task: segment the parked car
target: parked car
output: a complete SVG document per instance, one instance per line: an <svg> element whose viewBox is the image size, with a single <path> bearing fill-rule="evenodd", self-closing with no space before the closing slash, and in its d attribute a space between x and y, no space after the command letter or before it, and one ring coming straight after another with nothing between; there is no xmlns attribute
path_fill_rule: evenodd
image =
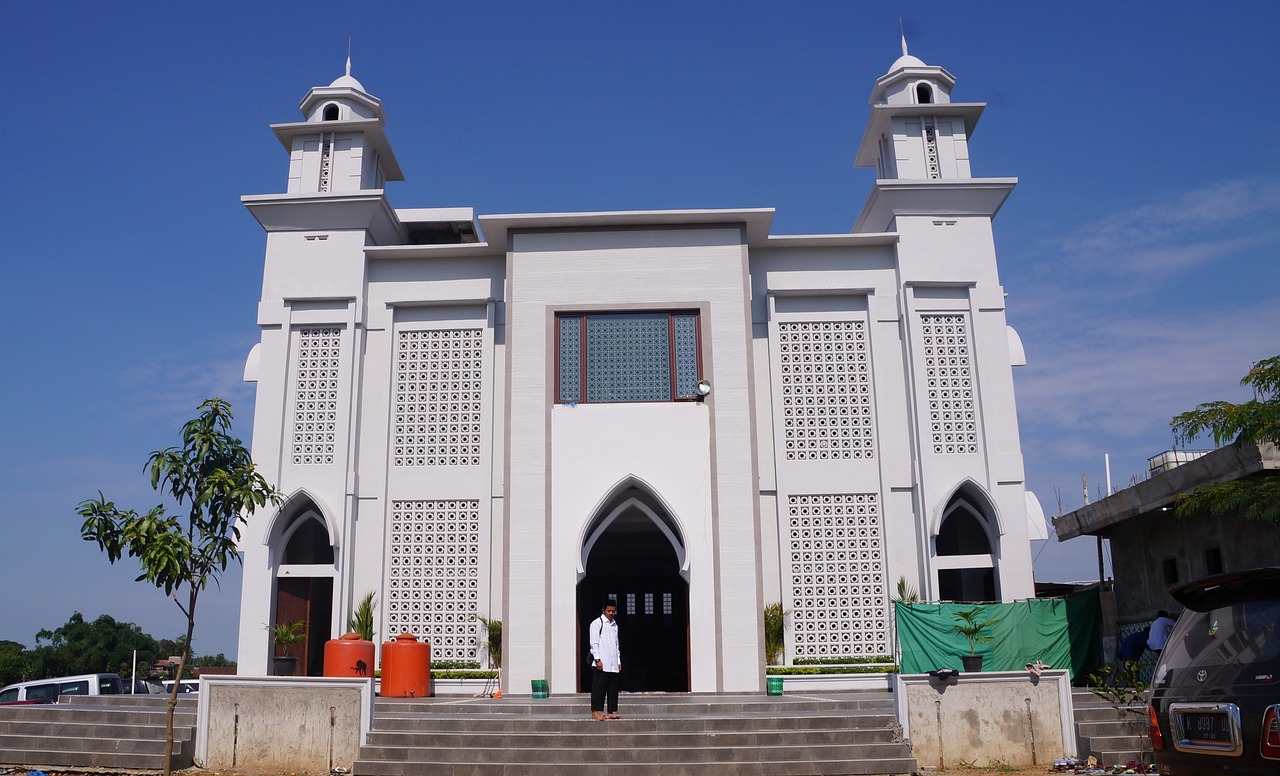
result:
<svg viewBox="0 0 1280 776"><path fill-rule="evenodd" d="M136 678L132 680L126 679L122 680L123 687L122 692L125 694L165 694L165 688L161 681L153 679L148 679Z"/></svg>
<svg viewBox="0 0 1280 776"><path fill-rule="evenodd" d="M1156 662L1149 708L1149 734L1157 765L1167 776L1203 776L1223 774L1274 776L1280 771L1280 567L1217 575L1173 588L1169 593L1185 608Z"/></svg>
<svg viewBox="0 0 1280 776"><path fill-rule="evenodd" d="M0 690L0 704L12 704L36 702L55 703L59 696L95 695L112 695L121 694L123 688L120 677L114 673L99 673L53 678L12 684Z"/></svg>
<svg viewBox="0 0 1280 776"><path fill-rule="evenodd" d="M182 679L179 684L179 693L198 693L200 689L200 683L199 679ZM171 691L173 686L173 680L163 680L163 691L167 693Z"/></svg>

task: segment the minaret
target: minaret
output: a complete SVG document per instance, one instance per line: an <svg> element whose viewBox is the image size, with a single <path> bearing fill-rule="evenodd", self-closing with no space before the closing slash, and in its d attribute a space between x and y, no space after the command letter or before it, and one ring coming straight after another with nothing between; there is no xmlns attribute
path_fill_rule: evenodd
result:
<svg viewBox="0 0 1280 776"><path fill-rule="evenodd" d="M901 42L902 54L876 82L869 99L872 111L855 159L855 166L877 168L876 188L854 227L855 232L894 230L896 219L908 215L945 214L994 216L1017 180L1009 178L974 178L971 172L968 142L985 107L986 103L955 103L950 99L956 78L943 67L928 65L909 53L905 36Z"/></svg>
<svg viewBox="0 0 1280 776"><path fill-rule="evenodd" d="M386 182L404 179L384 132L386 117L381 101L367 93L362 85L351 74L351 62L348 56L345 74L326 87L312 87L299 106L305 121L272 125L273 130L291 155L287 193L292 194L345 193L383 189Z"/></svg>
<svg viewBox="0 0 1280 776"><path fill-rule="evenodd" d="M855 161L855 166L866 167L876 166L880 179L952 180L971 177L967 141L986 103L952 103L950 93L955 83L955 77L942 67L928 65L908 52L906 40L902 37L902 55L875 84L870 99L872 113Z"/></svg>

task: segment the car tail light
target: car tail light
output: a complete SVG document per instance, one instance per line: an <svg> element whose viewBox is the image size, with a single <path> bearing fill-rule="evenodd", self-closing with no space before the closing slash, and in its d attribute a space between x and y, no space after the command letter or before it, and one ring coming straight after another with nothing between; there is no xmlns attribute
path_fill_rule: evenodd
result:
<svg viewBox="0 0 1280 776"><path fill-rule="evenodd" d="M1159 726L1154 706L1148 705L1149 734L1149 739L1150 745L1153 751L1164 751L1165 747L1164 738Z"/></svg>
<svg viewBox="0 0 1280 776"><path fill-rule="evenodd" d="M1263 757L1271 759L1280 759L1280 705L1270 705L1263 715L1260 750Z"/></svg>

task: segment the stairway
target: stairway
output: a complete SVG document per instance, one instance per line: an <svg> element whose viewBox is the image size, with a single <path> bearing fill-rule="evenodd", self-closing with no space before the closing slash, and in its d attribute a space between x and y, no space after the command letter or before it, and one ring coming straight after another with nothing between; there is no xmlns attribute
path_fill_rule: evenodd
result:
<svg viewBox="0 0 1280 776"><path fill-rule="evenodd" d="M16 767L26 769L59 769L163 770L165 743L165 721L168 696L157 695L107 696L64 697L67 703L32 705L0 706L0 767ZM193 761L196 708L194 699L180 698L174 721L175 740L172 761L174 770L190 767Z"/></svg>
<svg viewBox="0 0 1280 776"><path fill-rule="evenodd" d="M423 773L477 776L557 776L576 773L597 776L675 776L692 772L702 776L803 776L849 774L910 774L917 769L907 744L897 740L892 695L880 690L778 696L744 695L623 695L619 710L624 719L601 722L591 721L587 696L476 698L383 699L377 700L372 731L353 768L354 776L410 776Z"/></svg>
<svg viewBox="0 0 1280 776"><path fill-rule="evenodd" d="M1099 763L1109 766L1130 762L1150 762L1152 758L1147 743L1147 720L1145 704L1135 704L1122 713L1110 702L1087 689L1074 689L1072 695L1079 756L1082 760L1090 756L1096 757Z"/></svg>

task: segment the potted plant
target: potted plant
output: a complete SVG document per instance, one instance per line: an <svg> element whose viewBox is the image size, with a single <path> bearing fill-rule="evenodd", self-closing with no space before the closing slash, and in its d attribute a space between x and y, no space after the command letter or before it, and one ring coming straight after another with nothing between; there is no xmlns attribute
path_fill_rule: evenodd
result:
<svg viewBox="0 0 1280 776"><path fill-rule="evenodd" d="M275 647L276 654L273 658L273 675L280 676L292 676L296 671L298 657L289 654L295 645L306 640L307 636L307 623L304 619L288 623L281 623L265 626Z"/></svg>
<svg viewBox="0 0 1280 776"><path fill-rule="evenodd" d="M953 627L953 631L964 636L968 639L970 650L970 655L960 657L964 671L982 671L983 656L976 654L976 643L989 643L995 639L985 633L986 629L997 624L1003 620L979 620L981 608L976 606L969 609L955 612L953 616L960 622Z"/></svg>
<svg viewBox="0 0 1280 776"><path fill-rule="evenodd" d="M789 613L784 610L780 602L774 602L766 605L763 611L765 646L766 665L771 666L778 665L782 658L784 649L785 625L785 619Z"/></svg>

